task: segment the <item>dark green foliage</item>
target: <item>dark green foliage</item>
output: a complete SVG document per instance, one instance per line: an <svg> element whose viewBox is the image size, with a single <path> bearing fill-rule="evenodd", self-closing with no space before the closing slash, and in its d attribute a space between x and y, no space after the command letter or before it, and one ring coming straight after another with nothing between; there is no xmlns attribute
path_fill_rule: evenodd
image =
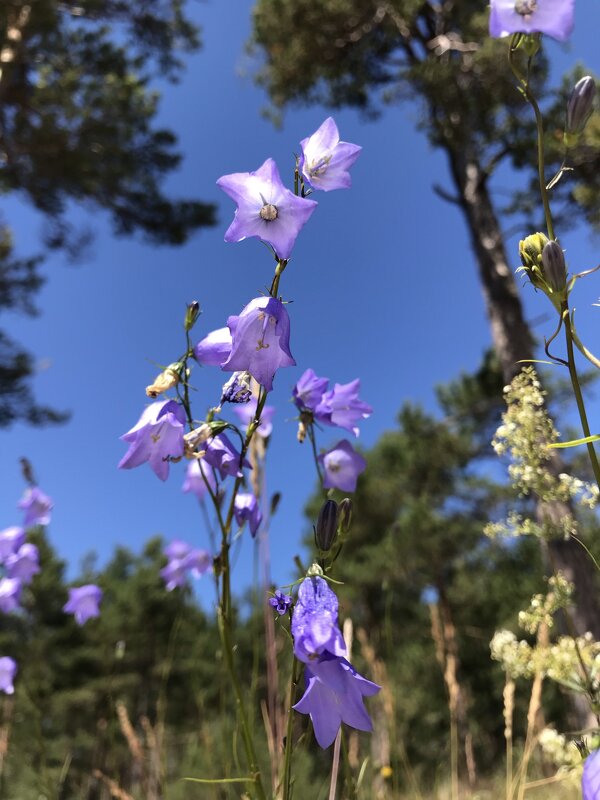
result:
<svg viewBox="0 0 600 800"><path fill-rule="evenodd" d="M75 258L89 236L76 229L71 222L73 203L108 211L117 235L141 233L153 244L181 245L197 228L214 223L214 207L193 199L174 200L163 194L163 179L180 164L174 133L154 126L159 95L151 87L153 77L175 79L182 65L178 54L198 47L198 31L184 15L182 0L145 0L133 3L116 0L84 0L73 2L7 0L0 5L0 49L2 56L0 79L0 195L15 191L46 216L45 246L64 249ZM65 416L36 406L27 387L32 371L31 357L3 336L0 354L0 428L19 418L35 424L61 421ZM0 245L0 306L33 312L33 298L42 281L37 270L41 257L22 260L13 257L9 231L3 226Z"/></svg>

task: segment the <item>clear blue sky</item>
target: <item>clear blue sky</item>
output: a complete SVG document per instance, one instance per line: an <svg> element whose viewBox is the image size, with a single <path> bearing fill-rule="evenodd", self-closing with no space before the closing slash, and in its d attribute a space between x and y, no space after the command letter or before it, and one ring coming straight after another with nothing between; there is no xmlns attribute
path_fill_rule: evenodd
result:
<svg viewBox="0 0 600 800"><path fill-rule="evenodd" d="M48 280L39 297L40 317L33 320L6 313L1 324L34 354L40 369L34 383L38 401L73 412L68 425L36 429L20 425L0 433L0 529L21 521L15 506L24 489L17 459L24 454L32 461L40 485L56 502L49 538L75 575L82 555L95 550L103 563L118 543L139 551L150 536L179 537L207 547L203 521L193 497L181 493L184 465L173 465L170 480L163 485L147 467L121 472L116 467L126 448L118 437L135 423L146 402L144 388L156 374L156 365L170 362L182 351L181 321L186 303L197 298L205 311L195 331L198 338L223 324L269 283L273 265L265 248L255 240L225 245L223 235L233 213L233 204L214 184L222 174L257 169L269 155L277 160L282 176L291 180L297 143L316 129L330 112L316 108L288 113L280 131L260 116L267 99L248 76L253 67L242 51L249 32L250 1L243 0L233 14L229 3L217 2L191 6L203 30L204 49L190 59L180 85L164 87L160 122L178 134L184 158L180 171L167 182L172 194L217 202L220 224L199 234L181 249L155 249L138 241L114 238L104 215L74 208L72 213L95 231L94 248L85 263L74 268L55 254L43 268ZM415 130L416 107L409 105L391 107L377 123L365 122L354 111L335 114L343 139L363 145L363 153L353 169L353 189L314 196L321 203L299 238L280 288L291 304L292 348L298 367L279 371L269 403L278 406L269 454L268 487L284 496L270 533L274 581L285 584L306 526L301 510L315 483L308 445L298 446L290 388L307 366L339 383L361 377L363 398L375 408L372 418L363 424L360 443L369 448L393 423L401 403L413 399L433 408L433 386L477 366L490 338L474 263L461 216L432 192L432 182L449 185L444 161ZM580 59L599 72L597 3L579 0L574 40L566 47L550 44L550 53L562 69ZM42 220L15 197L4 198L4 212L14 228L19 253L35 252ZM579 286L575 300L581 331L595 350L600 311L590 305L600 296L600 278L596 276ZM598 264L597 245L583 231L563 239L573 272ZM205 368L194 373L196 416L213 403L224 374ZM247 587L251 574L250 549L244 549L236 569L236 587ZM532 320L548 312L544 299L525 288L527 311ZM590 410L593 430L600 428L598 403L592 399ZM335 443L341 436L331 428L319 440L323 446ZM510 240L513 265L517 267L517 237ZM212 595L207 579L201 595L208 603Z"/></svg>

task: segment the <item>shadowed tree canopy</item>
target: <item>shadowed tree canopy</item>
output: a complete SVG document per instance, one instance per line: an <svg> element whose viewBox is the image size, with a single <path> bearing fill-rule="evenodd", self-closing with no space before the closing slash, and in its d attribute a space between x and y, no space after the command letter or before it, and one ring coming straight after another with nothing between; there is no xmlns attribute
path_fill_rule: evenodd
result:
<svg viewBox="0 0 600 800"><path fill-rule="evenodd" d="M6 0L0 4L0 194L17 193L47 217L43 244L48 248L62 248L73 257L88 238L69 222L73 204L107 210L117 235L140 233L154 244L181 245L195 229L214 222L214 207L194 199L171 199L164 194L161 185L166 175L177 168L181 158L173 132L154 127L159 95L150 86L154 76L175 80L182 66L179 55L199 47L198 31L184 15L184 0L77 0ZM37 406L27 385L33 369L30 357L5 335L0 333L0 427L20 418L36 424L60 420L64 416ZM0 216L0 309L13 308L29 313L35 312L32 298L42 281L37 270L41 258L20 259L15 255L9 228Z"/></svg>

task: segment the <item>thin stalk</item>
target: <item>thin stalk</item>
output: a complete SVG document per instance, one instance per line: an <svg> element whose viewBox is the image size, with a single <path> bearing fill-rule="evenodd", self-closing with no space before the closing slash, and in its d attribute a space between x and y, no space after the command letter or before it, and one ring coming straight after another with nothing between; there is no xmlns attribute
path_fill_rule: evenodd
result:
<svg viewBox="0 0 600 800"><path fill-rule="evenodd" d="M563 311L563 316L568 357L568 369L584 435L586 437L590 436L591 434L582 393L579 381L574 357L573 336L568 308L565 303ZM587 445L588 452L597 484L600 490L600 467L593 442L589 442Z"/></svg>
<svg viewBox="0 0 600 800"><path fill-rule="evenodd" d="M319 481L322 486L323 482L323 478L322 471L320 467L318 459L318 455L316 445L316 440L314 432L314 427L312 423L308 427L308 434L311 445L312 452L316 469L318 475Z"/></svg>
<svg viewBox="0 0 600 800"><path fill-rule="evenodd" d="M340 727L337 733L335 740L332 763L332 768L328 800L335 800L337 787L337 782L339 770L341 740L342 732Z"/></svg>
<svg viewBox="0 0 600 800"><path fill-rule="evenodd" d="M290 800L291 794L291 758L293 746L292 742L294 709L293 708L299 676L300 661L293 655L292 671L290 685L290 694L286 732L283 778L283 791L282 800Z"/></svg>

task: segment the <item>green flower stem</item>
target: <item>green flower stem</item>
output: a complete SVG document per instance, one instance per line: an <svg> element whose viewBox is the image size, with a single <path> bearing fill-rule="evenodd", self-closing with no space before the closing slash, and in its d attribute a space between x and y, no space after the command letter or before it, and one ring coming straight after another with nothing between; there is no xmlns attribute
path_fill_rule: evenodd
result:
<svg viewBox="0 0 600 800"><path fill-rule="evenodd" d="M563 310L563 317L568 358L568 368L572 386L576 401L582 427L585 437L591 436L587 415L577 372L574 355L573 340L573 334L568 307L566 304ZM593 442L586 444L597 485L600 490L600 465L595 450Z"/></svg>
<svg viewBox="0 0 600 800"><path fill-rule="evenodd" d="M519 83L521 90L534 111L536 121L537 137L537 153L538 157L537 161L539 186L543 205L548 237L550 240L554 240L555 236L545 176L544 136L543 119L538 103L529 86L528 78L522 74L515 62L514 57L516 50L515 44L511 44L509 51L509 63L512 71Z"/></svg>
<svg viewBox="0 0 600 800"><path fill-rule="evenodd" d="M599 359L585 347L579 338L573 324L571 327L571 333L575 346L579 349L583 356L589 360L594 366L600 369L600 359Z"/></svg>
<svg viewBox="0 0 600 800"><path fill-rule="evenodd" d="M323 477L321 468L319 464L316 444L316 440L314 432L314 425L311 423L308 427L308 433L309 439L311 443L312 452L319 481L322 487L323 481Z"/></svg>
<svg viewBox="0 0 600 800"><path fill-rule="evenodd" d="M291 794L291 771L292 741L294 711L293 707L299 678L300 661L294 655L293 660L290 687L290 696L286 729L286 735L284 759L283 780L283 789L282 800L290 800Z"/></svg>

